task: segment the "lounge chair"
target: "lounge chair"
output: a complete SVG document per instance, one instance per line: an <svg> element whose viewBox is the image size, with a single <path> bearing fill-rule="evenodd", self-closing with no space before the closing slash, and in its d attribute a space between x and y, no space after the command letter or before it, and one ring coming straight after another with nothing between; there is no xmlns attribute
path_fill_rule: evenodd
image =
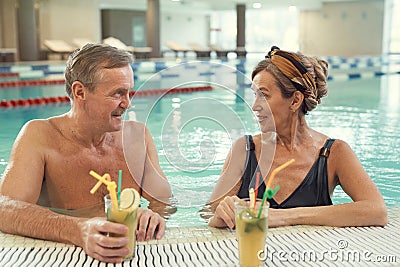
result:
<svg viewBox="0 0 400 267"><path fill-rule="evenodd" d="M238 47L235 49L225 49L216 44L213 44L209 45L212 51L215 51L217 55L217 57L222 58L227 58L228 53L236 53L237 55L237 57L245 57L247 53L245 49L245 47Z"/></svg>
<svg viewBox="0 0 400 267"><path fill-rule="evenodd" d="M15 48L0 48L0 62L12 62L16 60L17 49Z"/></svg>
<svg viewBox="0 0 400 267"><path fill-rule="evenodd" d="M150 53L152 52L152 47L137 47L129 46L124 43L120 40L114 37L109 37L105 39L104 38L103 43L104 43L117 48L120 49L130 52L134 55L136 59L141 58L148 58Z"/></svg>
<svg viewBox="0 0 400 267"><path fill-rule="evenodd" d="M196 54L197 58L210 58L211 53L211 49L207 47L205 47L197 43L188 43L188 44L191 48Z"/></svg>
<svg viewBox="0 0 400 267"><path fill-rule="evenodd" d="M134 48L132 46L128 46L120 40L114 37L109 37L104 39L103 38L103 43L126 51L134 53L133 52Z"/></svg>
<svg viewBox="0 0 400 267"><path fill-rule="evenodd" d="M48 40L44 40L43 45L48 49L47 54L51 53L60 55L63 60L66 57L76 49L76 48L72 46L66 42L62 40L52 40L46 39Z"/></svg>
<svg viewBox="0 0 400 267"><path fill-rule="evenodd" d="M179 45L176 43L172 41L167 41L165 44L166 46L174 52L176 57L178 56L178 53L183 53L184 58L185 57L187 52L192 51L191 49L183 46Z"/></svg>
<svg viewBox="0 0 400 267"><path fill-rule="evenodd" d="M92 43L96 43L90 40L91 39L81 38L74 38L72 41L73 44L78 48L80 48L87 44Z"/></svg>
<svg viewBox="0 0 400 267"><path fill-rule="evenodd" d="M247 53L247 52L245 48L246 47L237 47L235 51L237 55L237 57L246 57Z"/></svg>
<svg viewBox="0 0 400 267"><path fill-rule="evenodd" d="M152 47L134 47L133 53L136 59L144 59L149 58L152 51L153 50Z"/></svg>

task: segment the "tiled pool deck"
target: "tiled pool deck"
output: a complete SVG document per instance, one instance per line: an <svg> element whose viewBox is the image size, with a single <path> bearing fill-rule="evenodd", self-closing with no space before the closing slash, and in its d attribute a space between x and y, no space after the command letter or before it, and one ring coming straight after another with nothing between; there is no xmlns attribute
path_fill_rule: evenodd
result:
<svg viewBox="0 0 400 267"><path fill-rule="evenodd" d="M267 257L265 262L267 266L400 266L400 207L389 208L389 224L385 227L348 227L344 228L305 226L297 226L269 229L267 244ZM154 240L147 242L139 242L137 248L137 255L134 259L114 266L238 266L237 242L234 231L204 227L168 228L165 237L161 240ZM5 234L0 232L0 266L113 266L113 264L107 265L89 257L79 247L58 243Z"/></svg>

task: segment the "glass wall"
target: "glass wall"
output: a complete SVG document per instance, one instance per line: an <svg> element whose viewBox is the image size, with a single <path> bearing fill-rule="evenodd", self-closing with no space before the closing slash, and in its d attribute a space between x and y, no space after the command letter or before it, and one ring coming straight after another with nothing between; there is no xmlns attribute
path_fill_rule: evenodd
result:
<svg viewBox="0 0 400 267"><path fill-rule="evenodd" d="M390 29L390 34L391 38L389 49L390 53L400 53L400 29L399 31L400 25L400 15L399 17L400 11L400 2L398 1L392 1L393 5L391 10L392 14L392 19Z"/></svg>
<svg viewBox="0 0 400 267"><path fill-rule="evenodd" d="M400 14L400 1L392 0L386 0L385 5L385 18L383 48L385 54L389 53L390 54L400 54L400 30L399 32L400 24L400 16L397 14Z"/></svg>
<svg viewBox="0 0 400 267"><path fill-rule="evenodd" d="M228 10L230 11L225 11L213 12L210 17L210 44L217 45L223 49L232 49L236 48L236 35L237 31L236 26L237 28L236 21L236 12L232 10Z"/></svg>
<svg viewBox="0 0 400 267"><path fill-rule="evenodd" d="M263 52L268 51L273 44L285 50L297 51L299 48L299 15L298 11L294 6L289 8L286 8L270 10L260 9L251 9L246 11L246 49L250 52Z"/></svg>
<svg viewBox="0 0 400 267"><path fill-rule="evenodd" d="M265 9L246 9L246 50L251 53L265 53L273 44L287 50L296 51L299 49L299 10L295 7L284 8L271 10ZM211 44L217 44L224 48L236 48L236 11L228 11L214 12L211 16L211 23L210 40Z"/></svg>

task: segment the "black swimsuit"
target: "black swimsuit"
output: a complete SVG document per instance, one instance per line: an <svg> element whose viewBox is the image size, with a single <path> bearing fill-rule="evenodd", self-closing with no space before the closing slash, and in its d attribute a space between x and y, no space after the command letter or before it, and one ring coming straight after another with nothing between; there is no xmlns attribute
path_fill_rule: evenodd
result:
<svg viewBox="0 0 400 267"><path fill-rule="evenodd" d="M289 197L279 204L273 199L268 200L271 208L285 208L302 207L321 206L332 205L328 187L327 159L329 155L330 149L335 139L328 139L320 151L319 157L314 163L305 178L301 183ZM247 164L242 179L242 184L237 195L240 198L249 198L249 188L254 186L256 173L260 171L259 168L257 159L254 150L255 146L251 135L246 135ZM258 189L258 194L257 198L262 198L266 187L265 183L263 181Z"/></svg>

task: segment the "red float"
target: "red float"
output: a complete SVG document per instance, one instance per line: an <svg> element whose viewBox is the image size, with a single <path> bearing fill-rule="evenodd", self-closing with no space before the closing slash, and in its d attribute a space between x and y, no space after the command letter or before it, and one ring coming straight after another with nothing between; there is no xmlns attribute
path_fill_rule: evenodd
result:
<svg viewBox="0 0 400 267"><path fill-rule="evenodd" d="M0 103L0 108L7 108L19 106L25 106L36 105L51 104L63 102L69 102L70 100L68 96L59 96L57 97L50 97L36 98L32 99L30 98L26 99L10 100L2 100ZM138 97L154 95L172 94L179 93L187 93L195 91L207 91L212 90L212 86L202 86L198 87L185 87L181 88L161 89L153 89L149 90L133 91L129 92L129 96L131 97L135 96ZM0 87L20 86L24 86L26 84L34 85L38 85L44 82L49 83L47 82L57 83L64 82L64 80L55 80L49 81L42 80L38 81L1 82Z"/></svg>

